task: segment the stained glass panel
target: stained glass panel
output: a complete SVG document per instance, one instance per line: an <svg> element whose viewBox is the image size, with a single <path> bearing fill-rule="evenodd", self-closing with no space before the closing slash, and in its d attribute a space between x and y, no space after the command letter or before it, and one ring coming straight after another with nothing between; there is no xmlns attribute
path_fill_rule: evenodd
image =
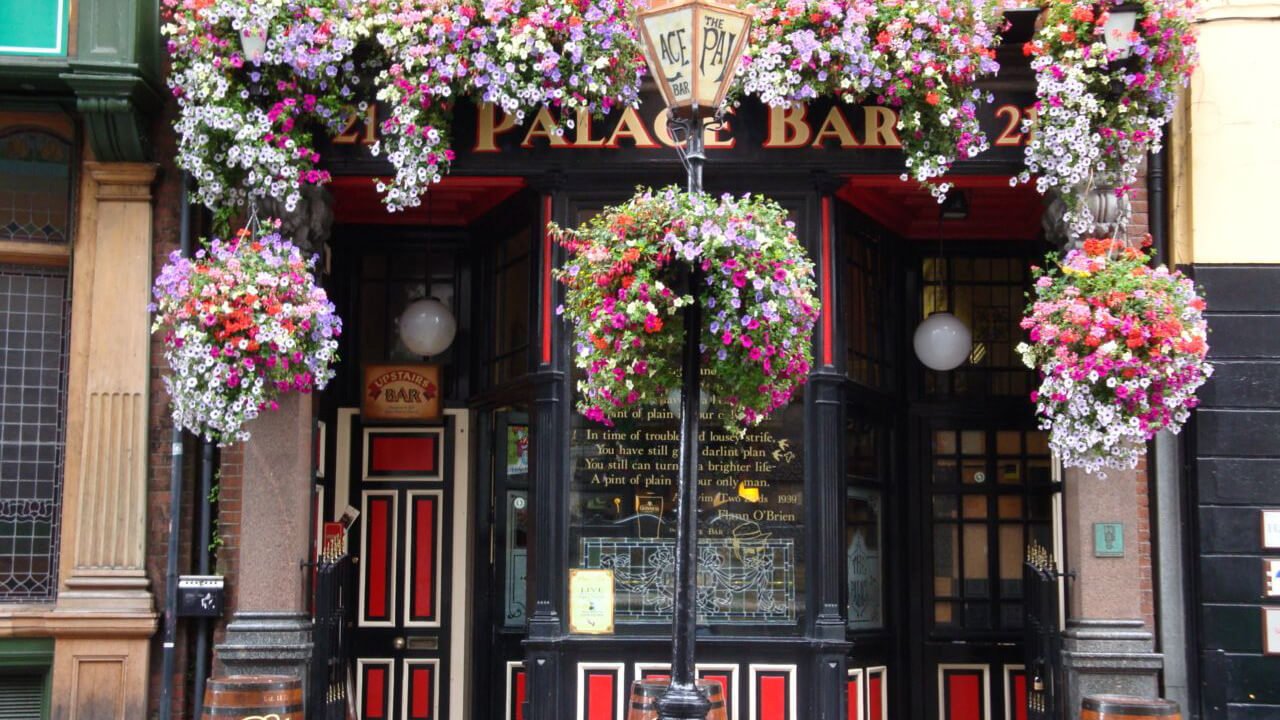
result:
<svg viewBox="0 0 1280 720"><path fill-rule="evenodd" d="M71 144L49 133L36 130L21 130L0 135L0 240L53 243L69 242Z"/></svg>
<svg viewBox="0 0 1280 720"><path fill-rule="evenodd" d="M0 265L0 436L0 599L13 602L51 599L55 593L58 545L59 506L61 493L66 371L66 328L69 316L67 271Z"/></svg>

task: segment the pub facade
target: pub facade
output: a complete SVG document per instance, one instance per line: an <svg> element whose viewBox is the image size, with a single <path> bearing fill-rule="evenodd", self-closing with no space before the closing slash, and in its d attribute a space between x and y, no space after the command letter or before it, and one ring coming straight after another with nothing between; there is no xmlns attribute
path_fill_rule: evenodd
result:
<svg viewBox="0 0 1280 720"><path fill-rule="evenodd" d="M306 677L312 699L320 665L338 668L320 695L362 720L624 720L632 681L669 672L677 428L674 403L646 406L609 428L577 415L570 332L558 313L563 252L547 233L548 222L571 228L644 187L683 183L673 136L652 86L638 106L564 125L547 109L519 120L489 105L457 105L452 172L413 209L388 214L375 187L391 166L370 152L386 109L371 105L319 148L333 181L287 221L294 237L320 255L319 276L345 323L337 378L321 394L293 397L251 423L251 440L218 450L173 430L162 385L163 347L149 334L146 289L184 232L209 235L210 219L183 197L154 9L145 2L45 1L51 47L0 46L0 282L5 283L0 472L0 713L22 717L194 717L206 675L285 673ZM980 119L993 147L956 165L948 203L901 179L902 158L892 109L819 100L783 110L745 101L705 134L708 191L764 194L786 206L816 270L821 308L809 381L792 405L740 439L721 432L710 403L702 428L697 675L721 685L729 720L946 720L1074 717L1084 694L1117 692L1177 699L1188 718L1267 718L1277 713L1280 612L1266 570L1280 553L1280 513L1275 512L1276 417L1275 268L1280 265L1265 196L1280 157L1275 98L1250 84L1276 50L1275 9L1264 3L1208 3L1199 24L1202 61L1159 154L1152 156L1135 192L1129 238L1152 234L1160 261L1190 269L1206 289L1217 373L1183 436L1158 438L1142 466L1101 479L1057 467L1026 397L1037 381L1015 352L1032 266L1061 243L1034 188L1008 182L1025 167L1022 122L1033 112L1034 80L1021 50L1035 13L1013 10ZM952 372L928 371L912 351L914 328L938 310L952 311L973 333L971 356ZM168 561L184 574L208 572L226 580L225 609L210 619L177 618L166 635ZM407 305L434 297L456 318L457 336L429 358L407 348L399 324ZM321 599L322 573L339 565L348 573L334 596ZM200 487L206 457L213 488Z"/></svg>
<svg viewBox="0 0 1280 720"><path fill-rule="evenodd" d="M740 439L720 431L709 408L701 433L698 675L722 683L729 717L756 720L814 717L1025 718L1029 699L1067 678L1059 659L1028 657L1029 617L1028 554L1052 572L1075 544L1092 552L1091 522L1069 499L1026 399L1036 380L1015 352L1031 266L1055 245L1042 226L1044 203L1031 187L1009 183L1022 164L1022 124L1035 99L1016 41L1006 40L1007 63L982 120L994 148L958 165L952 199L941 205L924 190L902 180L896 117L890 108L825 102L774 110L746 100L706 134L708 191L765 194L786 206L816 267L823 312L815 335L815 368L800 400ZM520 121L489 105L456 108L453 171L414 209L389 215L379 206L374 181L390 169L366 149L377 140L379 107L371 105L321 152L334 178L325 281L347 324L338 379L314 404L320 432L318 525L354 514L346 543L359 560L353 631L353 700L362 718L563 718L619 720L627 716L631 681L669 672L677 430L675 404L640 407L612 428L578 415L569 333L558 312L561 251L546 231L548 222L571 228L643 186L678 184L683 177L661 101L650 88L640 104L596 121L583 113L564 131L548 109ZM1138 539L1145 474L1110 478L1127 572L1095 591L1133 599L1078 618L1097 636L1057 693L1063 704L1102 688L1158 694L1149 586L1150 547ZM369 378L367 366L422 362L402 341L396 323L407 304L420 297L437 297L457 314L454 344L429 361L441 368L442 423L417 424L366 418L371 406L405 401ZM930 313L950 309L973 330L970 360L954 372L930 372L912 354L911 332ZM1131 666L1117 685L1112 668L1089 659L1099 651L1121 654ZM1032 619L1059 630L1065 616Z"/></svg>

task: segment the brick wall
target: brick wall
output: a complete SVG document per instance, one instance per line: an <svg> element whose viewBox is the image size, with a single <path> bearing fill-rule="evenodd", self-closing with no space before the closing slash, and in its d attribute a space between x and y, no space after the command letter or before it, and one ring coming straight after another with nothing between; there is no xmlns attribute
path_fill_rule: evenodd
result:
<svg viewBox="0 0 1280 720"><path fill-rule="evenodd" d="M152 638L150 709L155 713L160 693L166 592L167 559L170 531L172 425L168 411L168 397L161 380L164 368L163 343L153 336L151 346L149 429L149 471L147 501L147 573L161 619L156 636ZM178 246L178 214L181 175L172 165L175 149L173 133L169 129L170 114L166 113L154 126L151 135L155 156L162 165L153 193L153 269L158 269ZM182 514L179 520L179 572L185 572L191 565L193 489L195 444L189 441L185 445L182 496ZM173 704L176 718L188 718L189 698L183 680L188 673L189 637L184 623L178 626Z"/></svg>
<svg viewBox="0 0 1280 720"><path fill-rule="evenodd" d="M159 612L165 609L167 555L169 540L172 422L161 377L167 368L163 356L163 344L157 336L151 342L151 384L148 497L147 570ZM153 155L163 165L153 193L153 273L178 249L181 196L181 171L174 166L176 139L170 127L175 106L171 102L152 128ZM215 531L223 540L215 559L214 572L226 575L232 590L226 615L215 626L211 646L220 639L225 620L234 610L234 583L238 544L241 450L229 447L220 453L221 470L219 514ZM199 488L200 441L187 433L184 444L184 465L182 489L182 514L179 521L179 573L195 573L198 567L194 549L206 547L210 539L196 539L201 498ZM191 706L190 688L195 622L183 619L178 625L173 709L175 719L189 719ZM151 713L157 711L162 679L163 617L159 631L152 642L151 683ZM201 207L193 207L193 244L203 235Z"/></svg>
<svg viewBox="0 0 1280 720"><path fill-rule="evenodd" d="M1150 482L1147 459L1143 458L1137 467L1136 488L1138 513L1137 522L1138 547L1140 570L1140 586L1142 618L1147 628L1155 631L1154 612L1153 561L1151 539L1151 509L1149 492ZM1133 241L1143 239L1149 232L1148 196L1144 170L1134 190L1131 199L1133 213L1128 227L1129 239Z"/></svg>

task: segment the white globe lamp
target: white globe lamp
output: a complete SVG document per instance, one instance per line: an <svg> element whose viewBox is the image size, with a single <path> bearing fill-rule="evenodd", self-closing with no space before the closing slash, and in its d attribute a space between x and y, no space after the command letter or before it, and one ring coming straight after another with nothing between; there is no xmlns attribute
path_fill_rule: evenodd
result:
<svg viewBox="0 0 1280 720"><path fill-rule="evenodd" d="M437 298L423 298L412 302L405 308L398 321L399 336L405 347L417 355L430 356L438 355L448 349L455 337L457 328L455 317L447 306Z"/></svg>
<svg viewBox="0 0 1280 720"><path fill-rule="evenodd" d="M963 364L970 354L972 346L972 336L970 330L960 319L948 312L934 312L921 323L914 334L913 345L916 355L925 366L931 369L941 371L949 371Z"/></svg>

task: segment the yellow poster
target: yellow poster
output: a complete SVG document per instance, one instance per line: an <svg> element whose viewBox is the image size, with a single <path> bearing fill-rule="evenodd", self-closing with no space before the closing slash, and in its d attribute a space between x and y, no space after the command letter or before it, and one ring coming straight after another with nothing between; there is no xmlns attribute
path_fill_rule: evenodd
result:
<svg viewBox="0 0 1280 720"><path fill-rule="evenodd" d="M614 579L612 570L604 569L569 569L569 618L570 632L580 634L612 634L614 630Z"/></svg>

